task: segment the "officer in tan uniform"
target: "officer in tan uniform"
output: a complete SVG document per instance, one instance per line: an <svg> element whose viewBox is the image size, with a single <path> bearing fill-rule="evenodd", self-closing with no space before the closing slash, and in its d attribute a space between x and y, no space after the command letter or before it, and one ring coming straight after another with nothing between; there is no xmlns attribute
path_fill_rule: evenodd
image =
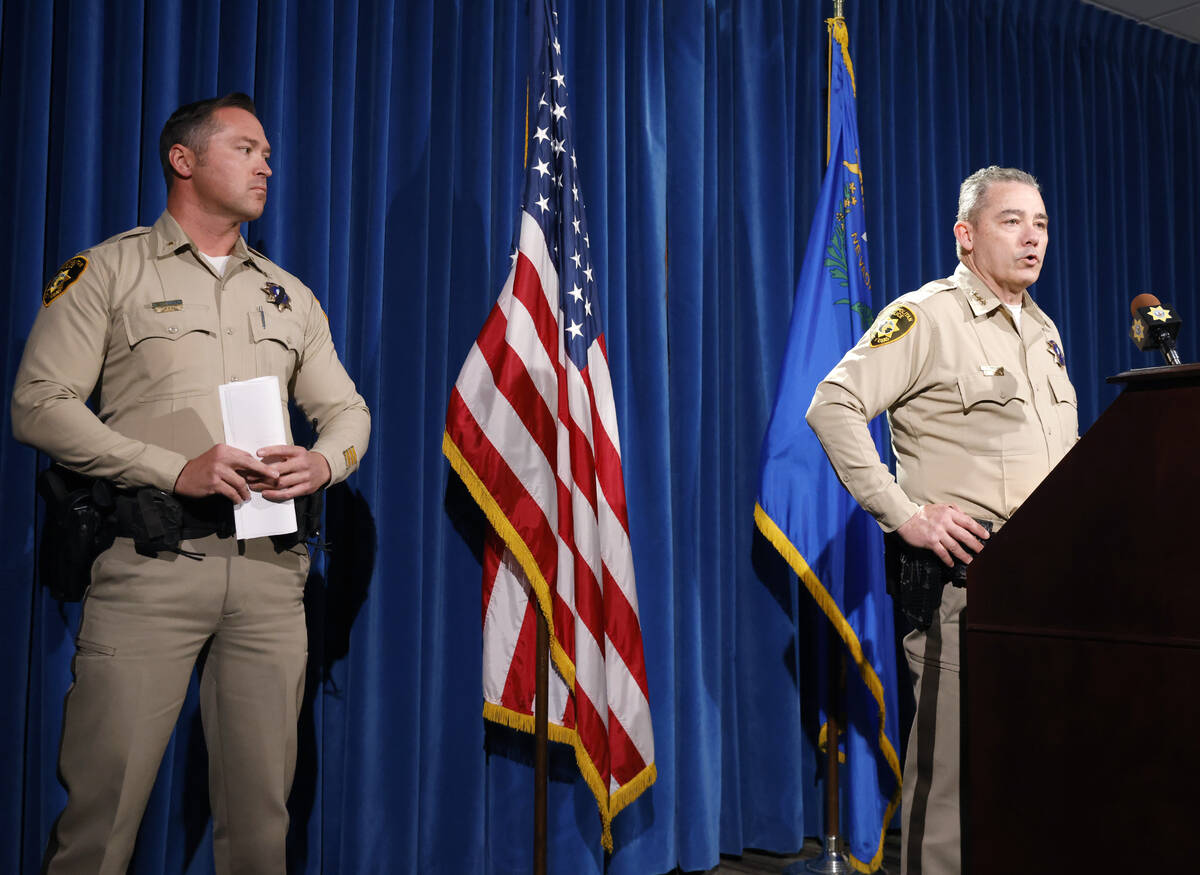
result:
<svg viewBox="0 0 1200 875"><path fill-rule="evenodd" d="M257 491L270 500L296 499L343 480L356 468L369 439L369 410L336 355L325 316L309 288L244 243L239 224L260 217L266 201L269 145L249 97L235 94L180 107L164 126L159 150L168 187L167 209L152 227L135 228L71 258L49 284L22 358L12 400L14 434L68 467L134 491L149 486L180 498L184 513L181 551L142 555L119 527L115 544L96 559L83 607L71 689L66 697L60 771L69 799L50 836L46 868L53 873L125 873L145 806L200 651L209 644L201 675L202 718L208 748L216 871L282 872L307 653L303 595L310 559L303 543L279 550L267 537L237 542L232 536L232 507ZM289 395L319 431L313 449L284 444L247 454L224 444L217 388L222 382L277 375L285 414ZM84 405L98 385L97 412Z"/></svg>
<svg viewBox="0 0 1200 875"><path fill-rule="evenodd" d="M1047 242L1048 219L1036 180L1024 171L992 166L974 173L962 183L955 233L960 263L952 276L928 284L888 305L867 333L818 386L807 415L843 484L886 532L895 532L907 545L932 551L944 564L967 563L989 535L978 519L1001 527L1078 438L1077 399L1066 372L1060 334L1026 290L1040 275ZM902 871L908 875L961 872L959 796L959 622L966 603L966 589L947 585L926 629L915 629L903 641L918 700L903 773ZM895 478L881 461L869 435L867 423L886 410L897 464Z"/></svg>

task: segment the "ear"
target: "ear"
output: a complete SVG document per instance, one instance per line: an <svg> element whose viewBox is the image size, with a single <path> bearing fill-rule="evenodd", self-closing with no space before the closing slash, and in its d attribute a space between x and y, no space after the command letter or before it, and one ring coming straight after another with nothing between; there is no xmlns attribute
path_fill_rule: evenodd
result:
<svg viewBox="0 0 1200 875"><path fill-rule="evenodd" d="M170 149L168 153L168 162L178 177L186 179L192 176L196 160L196 155L192 150L182 144L176 143Z"/></svg>
<svg viewBox="0 0 1200 875"><path fill-rule="evenodd" d="M973 247L973 229L969 223L962 221L958 221L954 226L953 231L956 239L960 247L964 253L968 253L972 251Z"/></svg>

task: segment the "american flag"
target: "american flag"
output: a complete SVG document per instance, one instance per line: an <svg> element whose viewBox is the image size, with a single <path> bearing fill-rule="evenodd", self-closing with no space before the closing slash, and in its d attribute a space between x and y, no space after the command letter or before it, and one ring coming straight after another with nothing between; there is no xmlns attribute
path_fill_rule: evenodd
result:
<svg viewBox="0 0 1200 875"><path fill-rule="evenodd" d="M486 514L492 527L485 549L483 589L483 682L486 718L533 732L536 610L546 617L550 633L551 665L548 705L550 738L574 745L577 763L598 801L604 846L612 850L611 818L655 781L653 739L615 406L600 315L596 276L572 138L565 77L552 0L533 0L530 5L533 60L529 88L531 128L524 199L509 276L455 383L448 407L443 451Z"/></svg>

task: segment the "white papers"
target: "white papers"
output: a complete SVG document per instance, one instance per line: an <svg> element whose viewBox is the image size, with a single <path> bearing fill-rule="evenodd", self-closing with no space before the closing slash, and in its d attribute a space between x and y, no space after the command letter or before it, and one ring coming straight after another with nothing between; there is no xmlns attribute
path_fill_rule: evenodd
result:
<svg viewBox="0 0 1200 875"><path fill-rule="evenodd" d="M262 447L287 444L278 377L269 376L224 384L218 387L226 444L254 455ZM253 490L250 500L234 507L234 518L237 539L244 539L297 532L297 525L293 499L274 503Z"/></svg>

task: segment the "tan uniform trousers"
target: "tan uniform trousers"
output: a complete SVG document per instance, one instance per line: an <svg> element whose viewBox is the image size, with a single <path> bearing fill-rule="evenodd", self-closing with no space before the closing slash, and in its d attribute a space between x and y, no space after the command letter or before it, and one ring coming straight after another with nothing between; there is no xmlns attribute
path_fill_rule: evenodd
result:
<svg viewBox="0 0 1200 875"><path fill-rule="evenodd" d="M213 640L201 672L201 714L208 751L215 865L217 873L284 873L288 817L286 803L293 779L307 652L303 593L310 560L303 545L277 555L269 539L245 540L243 556L235 539L211 537L183 542L183 548L207 554L201 561L163 552L155 559L137 555L130 540L122 537L96 560L84 605L74 664L74 681L66 697L59 768L69 799L53 830L48 851L49 873L125 873L130 860L141 820L168 740L176 723L196 660L207 640Z"/></svg>
<svg viewBox="0 0 1200 875"><path fill-rule="evenodd" d="M903 772L901 856L901 875L961 875L960 765L960 620L966 605L966 589L946 585L937 618L925 632L914 631L905 636L903 643L914 686L916 712L911 728Z"/></svg>

